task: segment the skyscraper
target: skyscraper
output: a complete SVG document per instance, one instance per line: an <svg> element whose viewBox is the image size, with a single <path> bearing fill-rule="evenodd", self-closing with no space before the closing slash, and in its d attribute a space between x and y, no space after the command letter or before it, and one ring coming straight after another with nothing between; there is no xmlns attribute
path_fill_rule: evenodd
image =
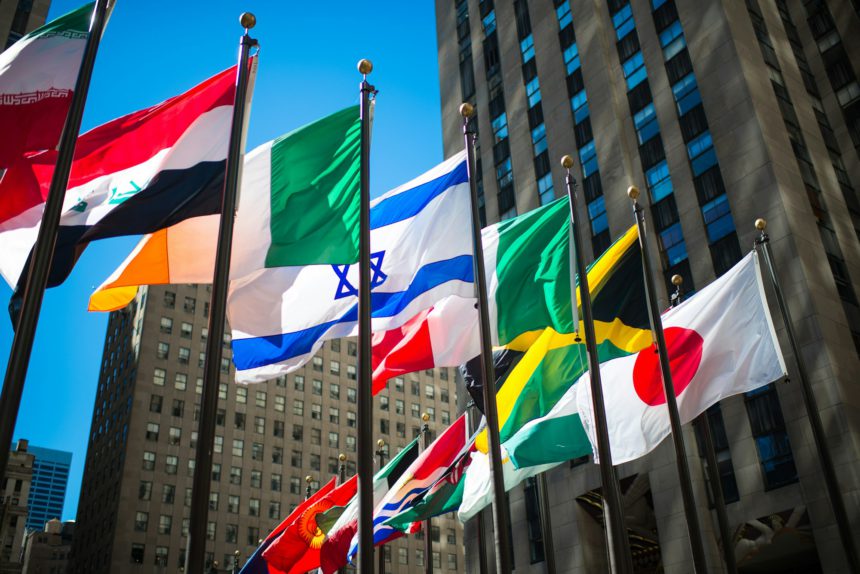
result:
<svg viewBox="0 0 860 574"><path fill-rule="evenodd" d="M28 451L34 455L33 474L28 501L28 515L26 525L28 530L42 531L45 527L45 523L54 518L61 520L72 456L71 452L62 451L29 445Z"/></svg>
<svg viewBox="0 0 860 574"><path fill-rule="evenodd" d="M3 42L2 49L6 49L27 33L44 24L51 4L51 0L18 0L14 2L10 1L0 4L0 38Z"/></svg>
<svg viewBox="0 0 860 574"><path fill-rule="evenodd" d="M133 303L109 317L77 517L71 572L86 574L125 572L177 572L184 563L208 321L210 286L184 285L143 288ZM353 339L329 341L306 366L292 374L250 387L233 383L228 334L224 342L208 521L207 560L223 570L231 568L237 549L243 562L259 543L305 496L308 476L314 491L338 472L340 452L347 456L346 476L355 475L356 457L357 345ZM394 378L374 400L374 442L381 438L390 457L419 433L422 412L430 414L430 431L439 432L457 415L453 370L443 369ZM425 557L423 542L412 536L386 546L386 572L418 572L428 558L445 571L457 571L463 564L462 531L455 520L441 518L433 522L433 556Z"/></svg>
<svg viewBox="0 0 860 574"><path fill-rule="evenodd" d="M21 572L23 560L22 551L26 534L27 502L32 477L33 455L28 450L28 441L20 438L11 452L5 474L0 482L0 574L15 574Z"/></svg>
<svg viewBox="0 0 860 574"><path fill-rule="evenodd" d="M680 274L689 295L731 267L754 244L756 217L766 218L776 260L811 376L855 534L860 531L856 469L860 455L860 399L854 389L860 368L860 241L860 85L857 80L860 61L860 6L856 1L802 0L435 0L445 155L463 149L459 103L469 101L478 109L478 185L484 218L489 223L522 213L565 193L561 156L573 155L588 260L596 256L634 222L626 189L633 184L642 190L654 260L661 262L660 298L667 305L671 275ZM845 572L847 568L804 412L796 371L789 356L790 384L777 383L714 406L707 415L717 443L717 456L738 562L784 572L787 564L799 571ZM667 441L649 456L619 467L629 525L636 533L636 559L641 572L660 565L668 572L693 571L672 451ZM598 472L593 465L575 461L547 473L558 570L590 571L605 567ZM511 492L516 570L544 560L537 491L529 481ZM685 431L709 564L719 566L718 533L709 507L707 487L692 428ZM471 528L467 528L467 571L476 569Z"/></svg>

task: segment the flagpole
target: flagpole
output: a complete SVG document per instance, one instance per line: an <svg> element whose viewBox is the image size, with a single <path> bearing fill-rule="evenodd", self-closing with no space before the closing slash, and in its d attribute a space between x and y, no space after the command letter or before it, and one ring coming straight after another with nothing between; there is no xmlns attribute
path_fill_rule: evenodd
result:
<svg viewBox="0 0 860 574"><path fill-rule="evenodd" d="M827 443L816 400L809 381L806 365L794 332L793 323L789 309L786 303L770 249L769 237L766 231L767 221L760 218L755 221L755 228L761 232L754 245L761 249L776 296L778 305L797 366L804 405L810 423L815 449L819 459L826 487L850 571L860 573L860 563L850 524L836 475L831 455Z"/></svg>
<svg viewBox="0 0 860 574"><path fill-rule="evenodd" d="M694 571L700 574L706 574L707 570L704 547L693 490L680 417L670 367L669 358L652 276L652 266L647 244L644 211L638 202L639 189L632 185L628 190L628 195L633 203L633 209L638 231L646 297L652 332L658 352L665 398L670 421L672 441L674 447L686 522L692 553Z"/></svg>
<svg viewBox="0 0 860 574"><path fill-rule="evenodd" d="M496 574L509 574L511 570L508 512L501 455L498 415L494 381L495 381L491 333L490 329L485 270L475 174L474 142L477 134L470 126L470 119L475 113L474 107L468 103L462 103L459 110L463 118L463 131L467 156L467 168L471 198L472 237L474 269L474 277L479 314L481 359L482 391L484 403L484 415L486 419L491 480L493 489L493 515L496 567Z"/></svg>
<svg viewBox="0 0 860 574"><path fill-rule="evenodd" d="M378 463L380 471L385 467L385 441L382 439L377 439L377 449L375 453L378 457ZM378 552L378 574L384 574L385 570L384 563L384 553L383 546L380 546Z"/></svg>
<svg viewBox="0 0 860 574"><path fill-rule="evenodd" d="M195 470L192 481L192 493L185 570L189 574L203 574L205 563L206 532L212 468L216 418L226 312L226 305L235 214L241 165L245 112L245 103L249 80L249 56L250 48L259 44L247 34L256 25L256 17L247 11L240 16L240 23L244 30L240 43L237 80L222 200L217 249L210 300L210 310L200 417L198 425L198 441L195 456Z"/></svg>
<svg viewBox="0 0 860 574"><path fill-rule="evenodd" d="M104 28L109 0L98 0L95 6L69 110L58 144L58 155L29 267L23 271L27 273L20 310L15 328L0 400L0 458L0 476L5 476L10 451L30 360L39 317L57 240L58 228L75 149L96 56Z"/></svg>
<svg viewBox="0 0 860 574"><path fill-rule="evenodd" d="M313 480L311 475L307 475L305 478L306 484L305 501L311 498L312 494L312 489L311 485L312 481Z"/></svg>
<svg viewBox="0 0 860 574"><path fill-rule="evenodd" d="M718 463L707 411L698 416L692 423L700 429L708 476L720 533L723 558L728 574L737 574L737 569L728 520L724 495L721 481L718 470ZM683 282L683 277L677 274L672 276L671 282L677 288L671 297L671 306L674 308L682 302L682 293L681 286Z"/></svg>
<svg viewBox="0 0 860 574"><path fill-rule="evenodd" d="M630 574L633 570L632 560L624 515L620 488L612 461L607 424L605 418L605 408L591 303L591 299L586 266L581 241L581 224L575 201L576 191L576 182L571 172L574 162L571 156L565 155L560 162L566 171L566 187L569 199L577 272L579 283L583 327L588 361L588 367L601 479L603 490L605 531L608 541L611 571L617 574ZM573 303L575 308L575 291L572 291Z"/></svg>
<svg viewBox="0 0 860 574"><path fill-rule="evenodd" d="M476 520L478 544L477 553L478 551L479 574L488 574L488 563L485 540L486 540L484 517L484 512L482 510L477 513ZM465 411L467 432L467 437L471 437L478 429L480 417L476 417L472 409L478 410L473 400L467 404Z"/></svg>
<svg viewBox="0 0 860 574"><path fill-rule="evenodd" d="M338 457L339 463L338 473L339 481L339 485L343 485L346 481L346 461L347 457L344 453L340 453ZM338 574L346 574L346 565L338 569Z"/></svg>
<svg viewBox="0 0 860 574"><path fill-rule="evenodd" d="M537 480L538 491L540 498L541 519L543 544L547 569L547 574L556 574L557 571L554 552L554 544L549 502L549 492L546 477L546 472L543 472L538 475Z"/></svg>
<svg viewBox="0 0 860 574"><path fill-rule="evenodd" d="M370 109L371 95L375 93L374 87L367 82L367 75L374 69L370 60L362 59L358 64L358 70L362 75L360 90L361 141L360 146L360 210L358 336L358 354L357 443L358 505L358 574L373 574L374 535L373 530L373 489L372 400L371 327L370 222L369 162L371 127Z"/></svg>
<svg viewBox="0 0 860 574"><path fill-rule="evenodd" d="M427 518L424 522L423 527L425 534L424 546L425 548L425 574L433 574L433 568L431 559L432 555L431 520L431 518ZM422 434L422 452L426 450L430 444L429 427L428 423L429 419L429 415L425 412L421 416L423 423L421 432Z"/></svg>

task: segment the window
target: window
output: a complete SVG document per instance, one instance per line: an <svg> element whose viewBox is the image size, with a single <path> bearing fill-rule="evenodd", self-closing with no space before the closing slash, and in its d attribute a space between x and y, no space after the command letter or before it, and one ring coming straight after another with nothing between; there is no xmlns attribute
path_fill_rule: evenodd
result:
<svg viewBox="0 0 860 574"><path fill-rule="evenodd" d="M182 391L186 390L187 386L187 374L183 373L176 373L175 378L174 385L175 389Z"/></svg>
<svg viewBox="0 0 860 574"><path fill-rule="evenodd" d="M253 488L261 488L262 484L262 472L258 470L252 470L250 476L250 486Z"/></svg>
<svg viewBox="0 0 860 574"><path fill-rule="evenodd" d="M687 145L688 156L690 160L694 176L698 176L706 170L716 164L716 157L712 142L711 132L707 131L690 141Z"/></svg>
<svg viewBox="0 0 860 574"><path fill-rule="evenodd" d="M389 434L389 421L385 419L380 419L380 433L385 434Z"/></svg>
<svg viewBox="0 0 860 574"><path fill-rule="evenodd" d="M303 401L298 399L294 399L293 410L293 414L299 416L303 416L304 409L303 406Z"/></svg>
<svg viewBox="0 0 860 574"><path fill-rule="evenodd" d="M230 483L236 485L241 485L242 479L242 467L232 466L230 472Z"/></svg>
<svg viewBox="0 0 860 574"><path fill-rule="evenodd" d="M266 407L267 399L267 395L266 391L256 391L255 398L255 402L256 406L264 408Z"/></svg>
<svg viewBox="0 0 860 574"><path fill-rule="evenodd" d="M351 452L355 452L356 448L356 439L354 436L348 435L346 438L346 448Z"/></svg>
<svg viewBox="0 0 860 574"><path fill-rule="evenodd" d="M260 499L250 498L249 501L249 515L253 517L260 517ZM256 545L256 540L252 543Z"/></svg>
<svg viewBox="0 0 860 574"><path fill-rule="evenodd" d="M188 339L192 338L193 329L192 324L186 322L182 322L181 327L180 336L183 338L188 338Z"/></svg>
<svg viewBox="0 0 860 574"><path fill-rule="evenodd" d="M772 489L797 481L797 472L778 397L774 385L771 384L747 393L745 402L761 466L766 490Z"/></svg>
<svg viewBox="0 0 860 574"><path fill-rule="evenodd" d="M237 430L244 430L246 425L246 417L245 413L236 412L234 415L234 428Z"/></svg>
<svg viewBox="0 0 860 574"><path fill-rule="evenodd" d="M187 295L184 299L184 311L194 314L196 307L196 299L192 297L187 297Z"/></svg>
<svg viewBox="0 0 860 574"><path fill-rule="evenodd" d="M641 51L638 51L622 63L622 70L626 81L628 92L634 88L647 78L647 73L644 66L644 62Z"/></svg>
<svg viewBox="0 0 860 574"><path fill-rule="evenodd" d="M400 399L396 399L395 402L395 413L400 415L404 414L404 401Z"/></svg>
<svg viewBox="0 0 860 574"><path fill-rule="evenodd" d="M227 510L228 513L238 514L239 510L240 502L240 497L237 495L228 495L228 499Z"/></svg>
<svg viewBox="0 0 860 574"><path fill-rule="evenodd" d="M137 564L143 564L145 551L145 545L137 543L132 543L131 548L131 562Z"/></svg>
<svg viewBox="0 0 860 574"><path fill-rule="evenodd" d="M356 367L353 365L347 365L347 378L350 380L356 380L357 376L356 371Z"/></svg>
<svg viewBox="0 0 860 574"><path fill-rule="evenodd" d="M169 354L169 344L162 342L158 342L156 356L160 359L167 359Z"/></svg>
<svg viewBox="0 0 860 574"><path fill-rule="evenodd" d="M292 438L297 441L301 441L303 437L303 426L294 423L292 433Z"/></svg>
<svg viewBox="0 0 860 574"><path fill-rule="evenodd" d="M318 356L314 356L312 360L312 367L314 371L321 372L323 371L323 362L322 358Z"/></svg>
<svg viewBox="0 0 860 574"><path fill-rule="evenodd" d="M294 390L302 392L304 391L304 376L300 375L295 375L294 380Z"/></svg>
<svg viewBox="0 0 860 574"><path fill-rule="evenodd" d="M735 228L728 204L727 196L723 194L713 200L702 206L702 212L706 226L709 242L713 243L724 237L735 230Z"/></svg>
<svg viewBox="0 0 860 574"><path fill-rule="evenodd" d="M190 359L190 349L186 347L180 347L179 350L178 359L180 364L188 364Z"/></svg>
<svg viewBox="0 0 860 574"><path fill-rule="evenodd" d="M667 163L665 159L649 169L646 173L646 179L651 196L653 202L658 202L668 195L672 193L673 190L671 182Z"/></svg>
<svg viewBox="0 0 860 574"><path fill-rule="evenodd" d="M311 411L311 418L314 420L321 420L322 418L321 412L322 408L320 404L312 404Z"/></svg>
<svg viewBox="0 0 860 574"><path fill-rule="evenodd" d="M395 377L394 380L394 385L396 390L400 392L404 392L404 379L401 377Z"/></svg>
<svg viewBox="0 0 860 574"><path fill-rule="evenodd" d="M355 428L357 424L356 413L348 410L347 415L347 426L351 428Z"/></svg>
<svg viewBox="0 0 860 574"><path fill-rule="evenodd" d="M330 423L337 424L339 424L339 409L335 407L329 407L329 417Z"/></svg>
<svg viewBox="0 0 860 574"><path fill-rule="evenodd" d="M540 503L537 482L534 477L526 479L524 483L524 495L526 515L527 531L529 543L530 559L530 563L534 564L545 560L542 525L540 517Z"/></svg>
<svg viewBox="0 0 860 574"><path fill-rule="evenodd" d="M213 450L214 453L222 453L223 451L223 444L224 440L223 436L220 436L216 435L215 438Z"/></svg>
<svg viewBox="0 0 860 574"><path fill-rule="evenodd" d="M141 481L139 485L138 499L143 501L147 501L151 499L152 485L152 481Z"/></svg>
<svg viewBox="0 0 860 574"><path fill-rule="evenodd" d="M159 436L159 430L160 426L156 423L148 423L146 432L145 436L147 440L153 441L157 441ZM160 411L160 405L159 408Z"/></svg>
<svg viewBox="0 0 860 574"><path fill-rule="evenodd" d="M226 416L226 409L217 409L216 413L215 422L216 426L225 426Z"/></svg>
<svg viewBox="0 0 860 574"><path fill-rule="evenodd" d="M240 439L233 439L232 454L234 456L243 457L244 441Z"/></svg>
<svg viewBox="0 0 860 574"><path fill-rule="evenodd" d="M219 500L219 492L210 492L209 499L209 510L216 511L218 510Z"/></svg>
<svg viewBox="0 0 860 574"><path fill-rule="evenodd" d="M290 493L295 494L301 494L301 488L300 479L297 477L290 477Z"/></svg>
<svg viewBox="0 0 860 574"><path fill-rule="evenodd" d="M335 448L335 449L339 447L339 434L336 432L328 432L328 444L330 448Z"/></svg>
<svg viewBox="0 0 860 574"><path fill-rule="evenodd" d="M225 541L228 543L236 543L238 539L238 526L234 524L226 524L225 535Z"/></svg>
<svg viewBox="0 0 860 574"><path fill-rule="evenodd" d="M150 403L149 408L150 412L157 413L161 413L162 409L163 397L159 395L152 395L150 398ZM147 438L149 438L149 434L147 432Z"/></svg>
<svg viewBox="0 0 860 574"><path fill-rule="evenodd" d="M236 400L238 404L247 404L247 400L248 390L246 387L240 386L236 386Z"/></svg>
<svg viewBox="0 0 860 574"><path fill-rule="evenodd" d="M174 475L177 473L178 465L178 456L168 455L165 458L165 473L169 475Z"/></svg>
<svg viewBox="0 0 860 574"><path fill-rule="evenodd" d="M633 19L631 8L629 3L628 3L612 16L613 26L615 28L617 39L620 40L635 29L635 23Z"/></svg>
<svg viewBox="0 0 860 574"><path fill-rule="evenodd" d="M398 563L404 565L408 564L408 548L400 547L398 550Z"/></svg>
<svg viewBox="0 0 860 574"><path fill-rule="evenodd" d="M160 332L166 334L172 334L173 319L166 317L162 317L160 324Z"/></svg>
<svg viewBox="0 0 860 574"><path fill-rule="evenodd" d="M321 430L317 428L311 428L310 444L315 445L321 445Z"/></svg>
<svg viewBox="0 0 860 574"><path fill-rule="evenodd" d="M215 541L216 532L216 523L211 521L207 522L207 532L206 536L207 540ZM207 552L207 562L211 565L211 555Z"/></svg>
<svg viewBox="0 0 860 574"><path fill-rule="evenodd" d="M282 489L282 474L272 473L270 481L271 490L275 492L280 492Z"/></svg>
<svg viewBox="0 0 860 574"><path fill-rule="evenodd" d="M157 566L167 566L168 556L168 548L163 546L156 546L155 553L155 559L154 564Z"/></svg>
<svg viewBox="0 0 860 574"><path fill-rule="evenodd" d="M411 403L411 413L413 418L419 418L420 416L420 405L417 403Z"/></svg>
<svg viewBox="0 0 860 574"><path fill-rule="evenodd" d="M251 456L252 460L262 461L264 453L264 447L262 443L253 442L252 447Z"/></svg>
<svg viewBox="0 0 860 574"><path fill-rule="evenodd" d="M316 395L317 396L322 396L322 381L317 379L313 379L312 382L312 394Z"/></svg>
<svg viewBox="0 0 860 574"><path fill-rule="evenodd" d="M168 515L160 515L159 519L158 532L160 534L170 534L172 529L172 517Z"/></svg>
<svg viewBox="0 0 860 574"><path fill-rule="evenodd" d="M225 400L227 399L228 391L228 385L225 383L219 383L218 388L218 394L219 400Z"/></svg>
<svg viewBox="0 0 860 574"><path fill-rule="evenodd" d="M312 470L320 471L320 455L312 453L310 455L310 466Z"/></svg>
<svg viewBox="0 0 860 574"><path fill-rule="evenodd" d="M332 375L339 376L340 372L340 363L339 361L331 360L330 363L330 372Z"/></svg>
<svg viewBox="0 0 860 574"><path fill-rule="evenodd" d="M280 438L283 438L285 435L285 426L284 422L280 420L273 421L273 436Z"/></svg>
<svg viewBox="0 0 860 574"><path fill-rule="evenodd" d="M258 434L265 434L265 417L256 416L254 420L254 432Z"/></svg>
<svg viewBox="0 0 860 574"><path fill-rule="evenodd" d="M280 502L276 501L271 501L269 505L269 509L268 516L271 519L275 519L279 520L283 518L280 511Z"/></svg>
<svg viewBox="0 0 860 574"><path fill-rule="evenodd" d="M286 400L284 396L279 396L277 394L274 398L274 408L276 412L285 412L285 406Z"/></svg>
<svg viewBox="0 0 860 574"><path fill-rule="evenodd" d="M389 398L386 396L380 396L380 410L384 411L388 411L389 409Z"/></svg>
<svg viewBox="0 0 860 574"><path fill-rule="evenodd" d="M134 530L141 532L146 532L148 525L148 513L139 511L135 513Z"/></svg>
<svg viewBox="0 0 860 574"><path fill-rule="evenodd" d="M291 454L291 465L295 468L302 468L302 452L300 451L293 450Z"/></svg>
<svg viewBox="0 0 860 574"><path fill-rule="evenodd" d="M163 369L155 368L153 372L153 384L157 386L164 386L166 377L166 371Z"/></svg>
<svg viewBox="0 0 860 574"><path fill-rule="evenodd" d="M709 424L711 432L717 465L717 469L724 498L726 503L739 501L739 493L735 475L724 421L719 402L707 410L707 416L702 418L699 423ZM705 458L701 424L694 424L696 437L703 466L707 469L707 463ZM708 486L709 503L713 504L713 486L709 481L708 473L704 472Z"/></svg>
<svg viewBox="0 0 860 574"><path fill-rule="evenodd" d="M181 441L181 429L177 427L169 427L168 442L171 445L179 445Z"/></svg>
<svg viewBox="0 0 860 574"><path fill-rule="evenodd" d="M659 133L660 129L657 120L655 110L653 103L650 103L634 114L633 118L635 127L637 131L639 145L643 144Z"/></svg>

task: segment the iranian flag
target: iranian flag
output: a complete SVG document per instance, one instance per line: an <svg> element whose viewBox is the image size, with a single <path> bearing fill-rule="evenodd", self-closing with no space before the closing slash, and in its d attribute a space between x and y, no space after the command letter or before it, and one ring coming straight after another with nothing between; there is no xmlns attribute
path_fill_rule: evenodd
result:
<svg viewBox="0 0 860 574"><path fill-rule="evenodd" d="M571 251L568 198L559 199L521 216L484 228L482 234L491 328L493 345L524 351L548 328L563 334L575 333L577 317L571 306ZM411 372L443 366L458 366L480 353L478 331L478 315L475 299L452 296L437 303L433 308L423 311L399 328L374 334L374 393L383 389L388 378Z"/></svg>
<svg viewBox="0 0 860 574"><path fill-rule="evenodd" d="M4 134L0 141L0 175L27 153L56 148L71 102L88 34L94 3L89 3L31 32L0 54L0 124Z"/></svg>

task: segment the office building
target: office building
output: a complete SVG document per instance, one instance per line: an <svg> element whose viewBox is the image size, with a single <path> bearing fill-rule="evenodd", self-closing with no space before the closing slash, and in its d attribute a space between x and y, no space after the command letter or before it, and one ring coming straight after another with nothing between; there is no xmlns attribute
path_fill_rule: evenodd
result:
<svg viewBox="0 0 860 574"><path fill-rule="evenodd" d="M62 515L72 456L71 452L62 451L29 445L28 451L34 455L32 481L28 501L28 514L26 526L28 530L42 531L49 520L62 518Z"/></svg>
<svg viewBox="0 0 860 574"><path fill-rule="evenodd" d="M660 264L659 299L667 306L671 276L681 274L688 295L708 284L738 261L754 244L754 219L765 217L776 261L817 400L856 540L860 532L860 392L856 383L860 367L860 241L860 83L860 6L855 0L436 0L437 30L444 147L447 156L464 148L458 105L465 100L477 107L478 146L477 177L483 218L490 223L525 212L566 193L560 157L573 155L587 260L592 260L634 223L627 186L641 188L653 260ZM789 384L778 383L723 401L709 412L733 537L732 544L742 572L847 572L847 568L800 393L797 371L789 355ZM634 546L638 572L691 572L692 565L672 446L666 441L650 455L619 467L629 526L637 535ZM606 564L597 466L576 460L548 473L558 572L605 571ZM542 572L545 559L535 486L528 482L510 492L516 571ZM685 435L709 564L717 572L722 563L699 450L691 427ZM474 529L467 525L467 571L476 571ZM785 352L790 352L779 315L774 317Z"/></svg>
<svg viewBox="0 0 860 574"><path fill-rule="evenodd" d="M18 0L0 3L0 39L3 43L1 48L4 50L13 44L23 36L33 30L44 24L51 4L51 0Z"/></svg>
<svg viewBox="0 0 860 574"><path fill-rule="evenodd" d="M0 483L0 574L20 574L23 560L22 552L26 531L25 525L27 518L27 504L30 488L34 457L28 450L28 440L20 439L10 454L5 475Z"/></svg>
<svg viewBox="0 0 860 574"><path fill-rule="evenodd" d="M74 533L75 525L74 521L61 522L57 519L51 519L45 523L42 530L27 532L23 554L23 563L22 574L66 574Z"/></svg>
<svg viewBox="0 0 860 574"><path fill-rule="evenodd" d="M143 288L129 307L110 313L87 453L70 572L81 574L151 572L177 573L184 563L207 330L210 286L183 285ZM340 452L347 456L346 476L356 473L356 340L349 339L329 341L303 369L264 383L246 386L234 384L228 335L225 339L219 395L207 535L207 562L223 571L232 567L238 549L240 562L247 558L259 543L305 496L307 475L314 491L338 472ZM419 432L421 413L428 412L431 431L439 432L456 416L453 369L417 373L394 379L374 400L374 442L382 438L393 455ZM457 571L463 565L462 532L457 521L445 518L434 521L432 556L424 556L423 541L410 536L386 546L386 571L396 573L423 571L424 560L431 560L447 573Z"/></svg>

